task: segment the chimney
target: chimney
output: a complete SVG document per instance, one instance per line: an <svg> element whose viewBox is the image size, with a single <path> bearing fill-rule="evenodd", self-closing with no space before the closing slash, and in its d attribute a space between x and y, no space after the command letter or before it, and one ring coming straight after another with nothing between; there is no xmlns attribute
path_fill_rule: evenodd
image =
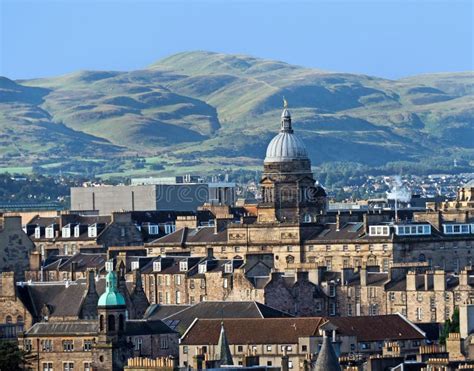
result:
<svg viewBox="0 0 474 371"><path fill-rule="evenodd" d="M3 219L3 229L6 230L15 230L19 231L22 230L21 216L4 216Z"/></svg>
<svg viewBox="0 0 474 371"><path fill-rule="evenodd" d="M442 291L444 292L446 288L446 284L445 271L443 270L436 270L433 274L433 287L435 291Z"/></svg>
<svg viewBox="0 0 474 371"><path fill-rule="evenodd" d="M94 269L89 268L88 270L87 268L87 293L96 293L96 287L95 274L96 274Z"/></svg>
<svg viewBox="0 0 474 371"><path fill-rule="evenodd" d="M341 227L341 217L340 212L339 210L336 216L336 231L339 231Z"/></svg>
<svg viewBox="0 0 474 371"><path fill-rule="evenodd" d="M364 213L363 216L363 218L364 230L367 235L369 232L369 228L368 213Z"/></svg>
<svg viewBox="0 0 474 371"><path fill-rule="evenodd" d="M70 265L70 271L71 281L75 281L76 279L77 265L79 264L76 261L72 261Z"/></svg>
<svg viewBox="0 0 474 371"><path fill-rule="evenodd" d="M1 274L1 278L0 293L2 297L7 297L16 298L16 290L15 285L16 285L14 272L2 272Z"/></svg>
<svg viewBox="0 0 474 371"><path fill-rule="evenodd" d="M459 311L460 334L462 339L466 339L468 336L474 332L474 304L466 304L464 303L459 306Z"/></svg>
<svg viewBox="0 0 474 371"><path fill-rule="evenodd" d="M132 219L131 212L126 212L123 211L119 212L113 212L112 215L112 222L115 223L131 223L132 221Z"/></svg>
<svg viewBox="0 0 474 371"><path fill-rule="evenodd" d="M464 268L459 274L459 285L462 286L467 287L468 285L468 280L469 274L468 270Z"/></svg>
<svg viewBox="0 0 474 371"><path fill-rule="evenodd" d="M360 279L360 285L363 286L367 286L367 275L368 277L367 268L365 267L361 267L359 271Z"/></svg>
<svg viewBox="0 0 474 371"><path fill-rule="evenodd" d="M32 251L29 258L30 271L39 271L41 270L41 266L42 258L41 253L38 251Z"/></svg>
<svg viewBox="0 0 474 371"><path fill-rule="evenodd" d="M209 259L213 259L214 257L213 253L213 249L212 247L208 247L207 250L207 258Z"/></svg>
<svg viewBox="0 0 474 371"><path fill-rule="evenodd" d="M416 273L413 271L409 271L411 272L407 272L406 279L406 290L409 291L416 291Z"/></svg>

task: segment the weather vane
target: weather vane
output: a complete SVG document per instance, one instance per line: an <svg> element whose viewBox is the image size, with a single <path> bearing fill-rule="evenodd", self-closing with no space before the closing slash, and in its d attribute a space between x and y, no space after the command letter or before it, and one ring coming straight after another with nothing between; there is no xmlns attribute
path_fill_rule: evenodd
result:
<svg viewBox="0 0 474 371"><path fill-rule="evenodd" d="M288 103L285 97L283 95L283 100L285 110L287 107L288 109Z"/></svg>

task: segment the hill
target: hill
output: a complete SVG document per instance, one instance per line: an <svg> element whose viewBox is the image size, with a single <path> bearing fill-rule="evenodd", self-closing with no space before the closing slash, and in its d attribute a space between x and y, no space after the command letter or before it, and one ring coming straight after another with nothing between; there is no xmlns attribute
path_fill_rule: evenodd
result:
<svg viewBox="0 0 474 371"><path fill-rule="evenodd" d="M121 163L118 169L104 170L97 164L94 173L148 173L153 169L166 173L209 170L226 167L259 168L268 142L278 130L283 95L289 102L296 129L305 142L314 165L346 160L374 167L401 161L416 163L445 164L455 158L468 162L474 160L474 76L472 72L422 75L394 81L370 76L324 71L246 56L204 52L190 52L172 55L141 70L128 72L106 71L82 71L54 78L19 81L0 79L0 136L3 146L0 154L3 167L12 166L21 158L22 163L40 164L64 171L64 159L86 159L101 163L116 158L144 157L147 161L138 167L136 161Z"/></svg>

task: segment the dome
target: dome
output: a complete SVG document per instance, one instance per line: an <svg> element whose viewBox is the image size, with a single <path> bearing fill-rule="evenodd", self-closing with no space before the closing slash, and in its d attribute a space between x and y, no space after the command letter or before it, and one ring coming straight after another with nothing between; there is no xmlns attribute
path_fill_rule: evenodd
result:
<svg viewBox="0 0 474 371"><path fill-rule="evenodd" d="M289 110L285 108L282 113L281 118L281 128L280 133L275 136L268 145L264 162L266 163L273 162L282 162L308 158L305 146L302 140L298 136L294 134L291 124L291 116Z"/></svg>
<svg viewBox="0 0 474 371"><path fill-rule="evenodd" d="M122 294L118 291L117 286L116 273L110 270L106 276L106 290L100 297L98 301L98 306L101 307L122 306L126 306L125 300Z"/></svg>

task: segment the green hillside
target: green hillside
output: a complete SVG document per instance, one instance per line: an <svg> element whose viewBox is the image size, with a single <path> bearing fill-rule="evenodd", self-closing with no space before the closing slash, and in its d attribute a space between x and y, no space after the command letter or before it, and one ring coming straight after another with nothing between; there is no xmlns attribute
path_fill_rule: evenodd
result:
<svg viewBox="0 0 474 371"><path fill-rule="evenodd" d="M296 131L304 139L314 165L337 161L351 161L373 166L402 161L433 164L458 159L468 163L474 161L474 78L473 72L420 75L395 81L370 76L321 71L253 57L205 52L190 52L173 55L141 70L128 72L100 71L82 71L58 77L15 82L5 78L0 79L0 161L3 167L39 164L58 170L71 170L71 164L63 166L64 159L92 160L95 174L115 172L111 169L100 170L100 164L117 159L147 158L139 167L136 161L124 160L116 170L118 174L181 173L191 171L203 171L227 167L259 169L268 142L278 130L283 95L289 102Z"/></svg>

